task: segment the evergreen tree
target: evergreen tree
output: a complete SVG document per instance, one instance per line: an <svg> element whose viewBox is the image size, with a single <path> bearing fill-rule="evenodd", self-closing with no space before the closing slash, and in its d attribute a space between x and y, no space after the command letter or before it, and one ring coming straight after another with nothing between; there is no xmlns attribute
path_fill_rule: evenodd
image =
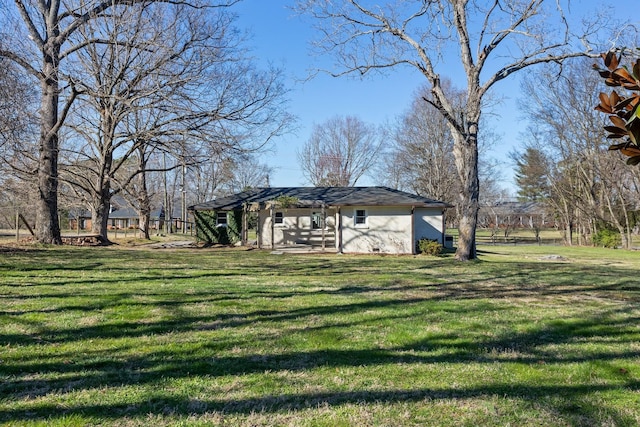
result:
<svg viewBox="0 0 640 427"><path fill-rule="evenodd" d="M529 146L522 154L516 153L513 156L516 163L515 181L518 188L518 199L521 201L540 201L548 196L548 174L547 159L545 155L541 150Z"/></svg>

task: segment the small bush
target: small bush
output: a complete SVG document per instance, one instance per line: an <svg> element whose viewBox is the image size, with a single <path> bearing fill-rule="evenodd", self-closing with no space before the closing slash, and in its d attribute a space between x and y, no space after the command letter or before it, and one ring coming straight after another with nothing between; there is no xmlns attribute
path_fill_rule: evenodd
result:
<svg viewBox="0 0 640 427"><path fill-rule="evenodd" d="M608 248L615 248L621 245L621 237L619 232L609 229L602 229L593 235L592 240L594 246L598 246Z"/></svg>
<svg viewBox="0 0 640 427"><path fill-rule="evenodd" d="M434 256L439 255L442 253L443 248L442 244L435 240L424 238L420 238L416 243L416 249L418 253L430 255Z"/></svg>

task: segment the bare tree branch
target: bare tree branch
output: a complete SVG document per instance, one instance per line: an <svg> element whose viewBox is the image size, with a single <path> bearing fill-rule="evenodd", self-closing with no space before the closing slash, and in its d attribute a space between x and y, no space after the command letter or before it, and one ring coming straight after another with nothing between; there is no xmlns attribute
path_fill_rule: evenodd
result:
<svg viewBox="0 0 640 427"><path fill-rule="evenodd" d="M479 190L478 167L478 137L484 97L493 85L514 73L538 64L564 61L571 58L592 55L591 45L580 43L599 31L603 26L593 24L585 29L585 34L575 36L578 31L571 31L560 0L526 0L479 2L464 0L442 0L406 2L388 2L372 6L358 0L335 2L328 0L298 0L298 10L316 19L321 37L316 45L322 53L333 55L339 61L340 69L331 71L331 75L365 74L406 65L414 67L425 77L430 86L431 96L424 99L441 113L449 125L454 142L453 149L458 175L462 188L458 202L460 243L455 257L462 260L475 258L475 232L477 221ZM443 62L460 66L466 76L465 101L463 108L456 108L443 89L440 72ZM445 52L455 51L458 55L447 55L446 61L442 61Z"/></svg>

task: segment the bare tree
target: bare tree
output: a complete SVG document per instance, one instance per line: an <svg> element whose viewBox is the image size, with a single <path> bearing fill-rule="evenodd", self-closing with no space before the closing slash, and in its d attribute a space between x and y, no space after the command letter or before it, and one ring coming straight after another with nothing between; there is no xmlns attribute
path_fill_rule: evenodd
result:
<svg viewBox="0 0 640 427"><path fill-rule="evenodd" d="M149 172L148 163L154 152L166 153L172 159L168 167L181 174L177 180L184 200L186 168L198 162L196 148L200 144L214 145L219 150L247 151L262 146L274 135L286 128L289 118L282 108L283 89L278 69L256 70L242 45L242 37L233 27L233 17L223 11L185 7L184 3L169 6L150 3L133 5L96 27L87 24L78 34L87 40L100 39L109 43L91 44L77 58L84 71L82 82L77 85L83 89L69 123L76 141L70 162L62 173L64 179L87 195L92 211L92 230L106 240L110 200L113 195L132 187L144 237L148 237L149 216L151 209L145 174Z"/></svg>
<svg viewBox="0 0 640 427"><path fill-rule="evenodd" d="M17 66L6 58L0 56L0 161L7 160L4 154L13 152L13 148L30 138L35 119L35 93L30 83L20 72Z"/></svg>
<svg viewBox="0 0 640 427"><path fill-rule="evenodd" d="M233 170L234 160L231 153L226 152L222 153L218 151L203 151L198 154L202 160L190 168L192 172L192 178L190 182L190 189L194 196L194 203L200 203L209 200L225 193L227 184L233 179Z"/></svg>
<svg viewBox="0 0 640 427"><path fill-rule="evenodd" d="M316 18L322 35L317 45L321 52L333 53L341 66L333 75L362 74L407 65L415 68L426 78L433 96L425 100L434 106L446 120L454 140L453 151L461 189L456 205L459 209L459 238L456 259L464 260L476 258L475 236L479 196L478 151L478 134L485 96L495 84L516 72L539 63L561 62L569 58L592 54L587 38L599 29L594 23L586 27L590 33L576 36L578 29L569 29L567 16L560 1L538 0L519 0L507 2L475 2L467 0L451 0L402 2L398 1L369 6L358 0L335 2L328 0L298 0L299 10ZM439 70L444 64L443 55L447 51L447 61L455 61L462 69L466 78L465 103L461 108L454 103L443 88L443 80Z"/></svg>
<svg viewBox="0 0 640 427"><path fill-rule="evenodd" d="M38 142L37 173L36 234L38 240L45 243L61 244L58 210L58 168L59 132L78 93L73 76L64 64L78 52L90 45L105 42L101 40L83 40L78 43L73 38L76 32L92 21L99 21L119 13L128 6L137 3L149 3L136 0L99 0L95 2L63 2L59 0L34 2L21 0L2 0L3 14L0 18L0 38L9 42L0 46L0 56L10 59L40 84L40 133ZM226 6L238 0L229 0L216 5ZM214 7L213 3L207 3L207 7Z"/></svg>
<svg viewBox="0 0 640 427"><path fill-rule="evenodd" d="M379 163L377 176L383 184L451 203L455 203L460 190L460 183L457 177L453 148L453 138L446 120L423 98L431 96L428 88L423 87L416 92L410 107L399 117L392 133L392 147L383 154L383 161ZM483 127L479 140L479 177L481 185L480 199L493 202L502 194L497 181L499 176L494 163L488 155L497 136L487 127ZM450 83L443 83L452 100L457 96L460 106L464 101L464 93L455 90ZM455 224L456 211L447 212L447 224Z"/></svg>
<svg viewBox="0 0 640 427"><path fill-rule="evenodd" d="M250 155L244 154L235 159L231 169L231 178L226 187L233 193L243 191L252 188L263 187L268 179L269 175L273 174L273 168L266 164L260 162L256 155Z"/></svg>
<svg viewBox="0 0 640 427"><path fill-rule="evenodd" d="M34 167L33 159L26 150L33 147L34 136L37 132L36 118L37 104L36 92L33 88L31 83L21 72L18 66L6 58L0 56L0 228L15 228L16 213L20 213L32 225L35 218L32 214L33 198L33 193L29 188L34 184L32 171Z"/></svg>
<svg viewBox="0 0 640 427"><path fill-rule="evenodd" d="M314 125L310 138L298 153L298 158L305 176L310 183L315 186L337 186L342 187L355 186L358 180L371 169L378 159L384 139L384 133L374 127L353 116L340 117L336 116L321 124Z"/></svg>
<svg viewBox="0 0 640 427"><path fill-rule="evenodd" d="M384 157L385 161L381 162L379 176L384 178L392 174L387 181L393 181L393 176L398 175L396 184L397 188L409 190L422 195L451 203L454 201L459 190L456 176L454 159L452 154L453 140L445 119L427 102L423 98L430 95L426 88L421 88L416 94L411 105L403 115L399 117L392 134L393 147Z"/></svg>
<svg viewBox="0 0 640 427"><path fill-rule="evenodd" d="M203 11L178 4L170 6L149 3L132 5L98 22L90 22L76 32L77 43L87 45L76 57L79 79L77 86L82 88L83 95L79 97L68 121L70 145L66 152L68 163L64 166L60 177L84 194L92 213L92 231L107 241L107 224L111 197L121 191L144 170L153 145L164 143L157 137L156 132L167 132L158 123L176 120L174 114L159 114L158 110L169 110L172 102L182 101L181 105L188 104L187 97L182 95L187 85L202 72L202 64L208 63L210 45L225 49L232 41L226 41L226 46L218 35L226 32L230 20L207 14L210 21L221 26L207 25ZM137 179L143 231L148 238L149 208L144 177ZM202 115L200 122L207 121L207 111L189 112ZM200 61L190 60L194 54L204 59ZM105 43L88 43L89 40L103 40ZM193 127L195 120L184 119ZM130 161L135 156L137 161Z"/></svg>
<svg viewBox="0 0 640 427"><path fill-rule="evenodd" d="M533 182L534 192L549 192L546 199L565 230L565 242L572 245L574 232L578 234L580 243L588 243L594 234L604 227L613 227L621 234L623 247L629 247L631 242L630 234L632 226L629 212L636 208L637 194L630 190L637 178L635 167L624 164L608 153L609 142L601 130L606 118L593 109L593 94L598 92L599 80L596 73L588 72L591 61L583 60L564 65L561 73L556 70L542 70L529 76L523 83L524 92L528 94L523 106L532 122L529 140L538 140L536 148L539 152L539 165L534 175L545 176L541 183ZM532 150L528 146L521 158Z"/></svg>

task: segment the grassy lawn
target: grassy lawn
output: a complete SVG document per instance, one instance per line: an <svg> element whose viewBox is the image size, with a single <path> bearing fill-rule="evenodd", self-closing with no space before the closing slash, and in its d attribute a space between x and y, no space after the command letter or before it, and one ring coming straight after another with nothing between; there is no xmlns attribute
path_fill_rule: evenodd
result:
<svg viewBox="0 0 640 427"><path fill-rule="evenodd" d="M638 426L640 415L640 253L598 249L533 246L486 247L479 262L459 263L451 258L317 255L272 255L268 252L212 249L158 250L123 247L0 249L0 422L6 425L113 426L223 425L228 426L449 426ZM562 255L566 260L544 258L550 254Z"/></svg>

